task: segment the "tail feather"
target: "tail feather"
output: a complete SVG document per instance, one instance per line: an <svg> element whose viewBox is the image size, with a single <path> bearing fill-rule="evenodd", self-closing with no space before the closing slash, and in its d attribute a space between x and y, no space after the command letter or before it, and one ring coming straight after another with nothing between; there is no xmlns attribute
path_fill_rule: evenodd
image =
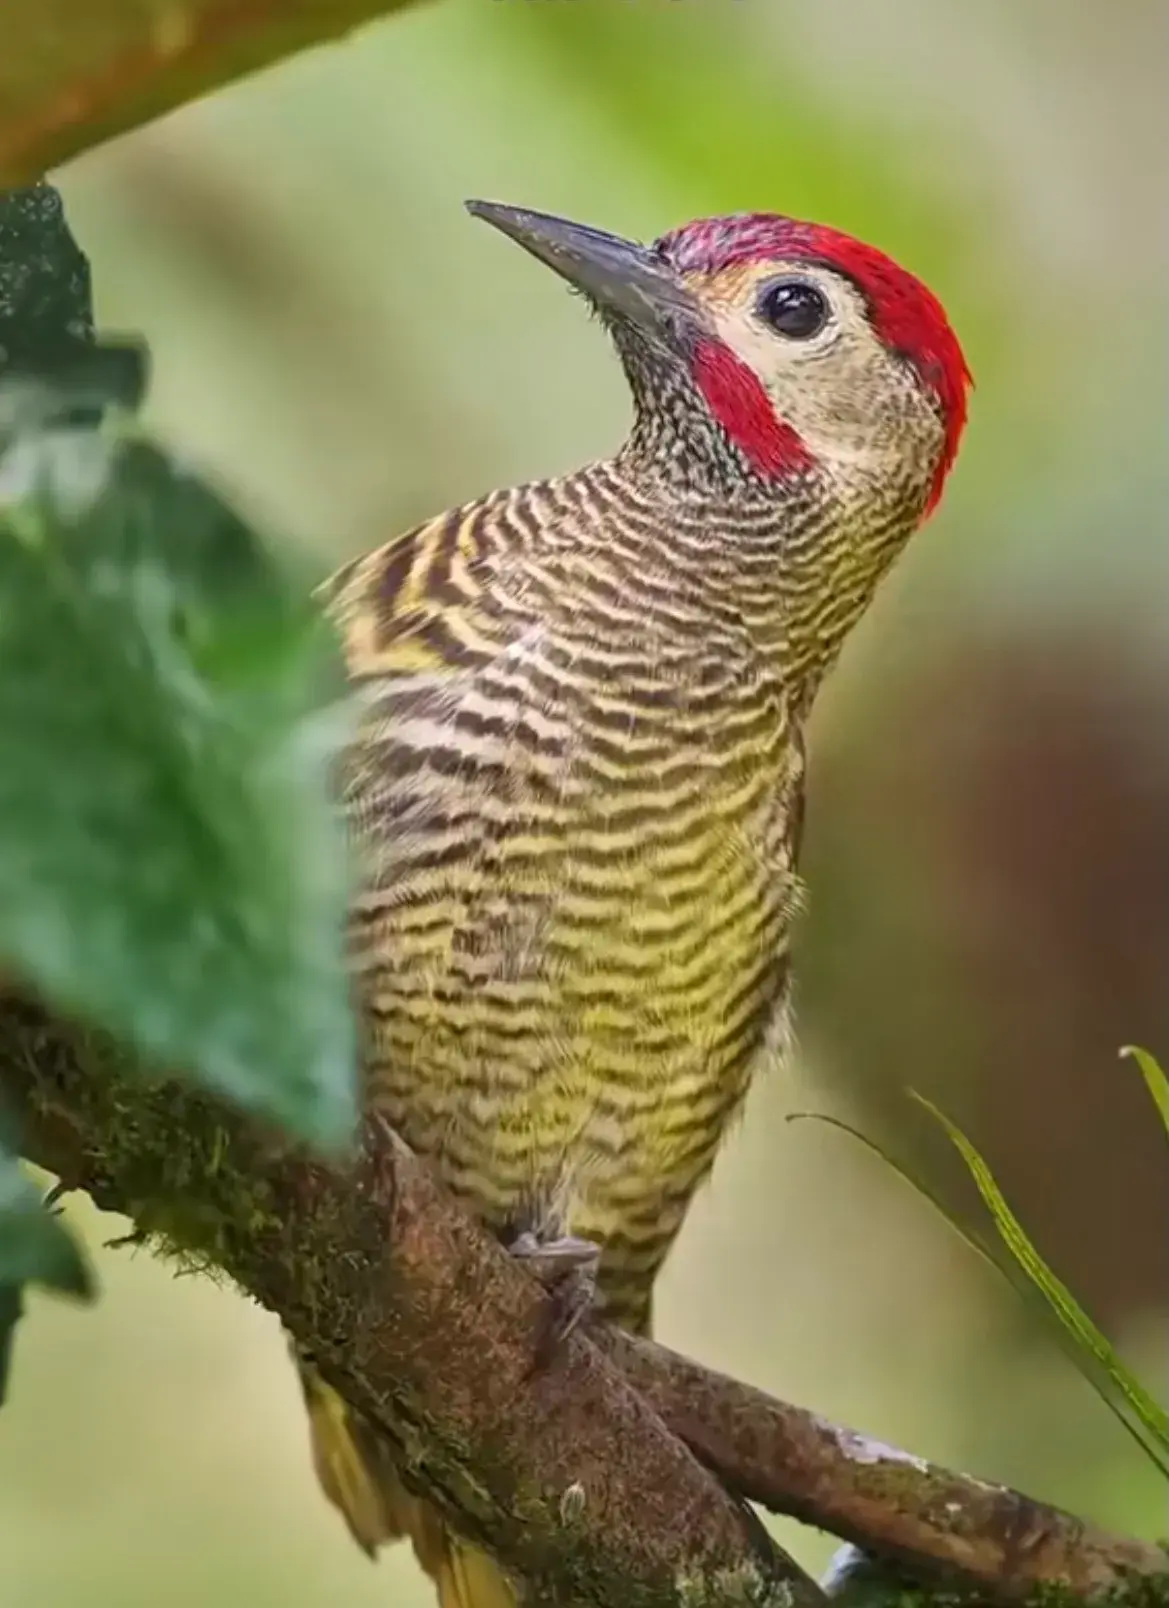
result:
<svg viewBox="0 0 1169 1608"><path fill-rule="evenodd" d="M372 1559L381 1546L408 1536L421 1566L435 1583L440 1608L518 1608L518 1594L491 1557L454 1536L435 1509L406 1489L400 1480L390 1447L381 1436L348 1409L341 1397L323 1380L312 1365L298 1356L297 1364L308 1413L313 1464L324 1493L342 1515L355 1541Z"/></svg>
<svg viewBox="0 0 1169 1608"><path fill-rule="evenodd" d="M316 1475L325 1494L343 1517L356 1543L372 1558L380 1546L407 1534L404 1510L398 1498L405 1495L386 1446L346 1406L342 1398L321 1377L313 1366L298 1357L297 1364L309 1419L311 1452Z"/></svg>
<svg viewBox="0 0 1169 1608"><path fill-rule="evenodd" d="M518 1608L519 1599L515 1589L488 1555L461 1542L444 1530L444 1552L442 1562L436 1570L429 1571L436 1583L440 1608Z"/></svg>

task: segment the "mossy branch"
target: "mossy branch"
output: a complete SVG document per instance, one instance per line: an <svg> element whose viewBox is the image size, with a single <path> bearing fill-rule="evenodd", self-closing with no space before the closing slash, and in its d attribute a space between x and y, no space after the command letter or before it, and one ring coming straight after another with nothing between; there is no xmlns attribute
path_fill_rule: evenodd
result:
<svg viewBox="0 0 1169 1608"><path fill-rule="evenodd" d="M272 1312L350 1403L380 1425L396 1446L405 1477L443 1509L459 1530L536 1588L536 1600L614 1608L689 1608L735 1602L766 1608L797 1608L823 1601L817 1586L772 1544L749 1509L729 1495L585 1336L573 1337L551 1367L533 1371L532 1353L545 1297L536 1285L451 1202L387 1129L371 1122L351 1167L329 1167L292 1152L281 1139L176 1083L147 1084L128 1070L108 1042L70 1029L18 995L0 993L0 1087L22 1122L25 1154L190 1260L222 1269Z"/></svg>
<svg viewBox="0 0 1169 1608"><path fill-rule="evenodd" d="M281 1138L178 1083L145 1082L107 1041L62 1023L15 990L0 990L0 1089L21 1119L28 1156L192 1262L223 1270L275 1314L352 1404L379 1424L394 1444L409 1480L441 1507L458 1529L536 1587L538 1601L637 1608L723 1603L804 1605L824 1600L817 1586L765 1537L741 1497L811 1522L975 1601L1169 1603L1169 1555L1151 1544L1110 1535L1019 1494L937 1468L774 1400L659 1347L597 1327L573 1337L547 1370L532 1367L544 1295L443 1192L387 1129L371 1122L356 1163L333 1168L291 1151Z"/></svg>

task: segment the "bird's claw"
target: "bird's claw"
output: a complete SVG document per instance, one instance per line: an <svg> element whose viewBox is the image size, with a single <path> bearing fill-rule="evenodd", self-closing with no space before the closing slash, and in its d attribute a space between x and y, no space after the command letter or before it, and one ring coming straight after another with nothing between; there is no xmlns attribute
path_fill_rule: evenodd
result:
<svg viewBox="0 0 1169 1608"><path fill-rule="evenodd" d="M580 1268L595 1272L600 1250L593 1242L574 1236L561 1236L554 1239L543 1239L529 1229L517 1234L508 1246L509 1254L518 1259L523 1260L533 1275L547 1289L553 1288Z"/></svg>
<svg viewBox="0 0 1169 1608"><path fill-rule="evenodd" d="M544 1239L528 1229L518 1234L507 1246L508 1253L525 1264L550 1297L547 1319L542 1323L536 1346L536 1367L545 1366L590 1310L594 1300L600 1250L593 1242L574 1236Z"/></svg>

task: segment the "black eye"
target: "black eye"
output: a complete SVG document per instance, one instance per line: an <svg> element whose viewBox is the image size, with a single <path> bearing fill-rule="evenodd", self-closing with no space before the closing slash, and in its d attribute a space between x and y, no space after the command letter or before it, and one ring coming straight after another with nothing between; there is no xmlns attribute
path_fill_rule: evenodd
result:
<svg viewBox="0 0 1169 1608"><path fill-rule="evenodd" d="M830 310L827 298L815 285L805 280L785 279L773 283L764 290L759 301L760 316L776 332L793 339L807 339L819 333L828 321Z"/></svg>

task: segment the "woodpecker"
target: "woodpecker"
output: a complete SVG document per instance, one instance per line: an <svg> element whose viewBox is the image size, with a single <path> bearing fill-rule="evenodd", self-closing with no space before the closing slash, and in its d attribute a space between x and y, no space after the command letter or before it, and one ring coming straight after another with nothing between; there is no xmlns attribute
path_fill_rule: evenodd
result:
<svg viewBox="0 0 1169 1608"><path fill-rule="evenodd" d="M878 250L827 226L764 213L694 220L647 246L557 217L476 200L466 205L582 292L611 337L633 396L633 428L620 450L573 473L493 492L420 525L338 571L323 592L343 639L360 715L340 786L365 877L351 914L350 943L367 1041L366 1096L463 1202L547 1283L563 1287L573 1269L611 1321L648 1333L654 1280L758 1067L781 1055L788 1037L789 940L802 893L797 866L804 814L805 728L817 689L893 560L938 503L964 428L970 372L942 307L929 289ZM366 1551L408 1534L444 1608L513 1608L517 1588L397 1480L391 1453L300 1358L320 1482Z"/></svg>

